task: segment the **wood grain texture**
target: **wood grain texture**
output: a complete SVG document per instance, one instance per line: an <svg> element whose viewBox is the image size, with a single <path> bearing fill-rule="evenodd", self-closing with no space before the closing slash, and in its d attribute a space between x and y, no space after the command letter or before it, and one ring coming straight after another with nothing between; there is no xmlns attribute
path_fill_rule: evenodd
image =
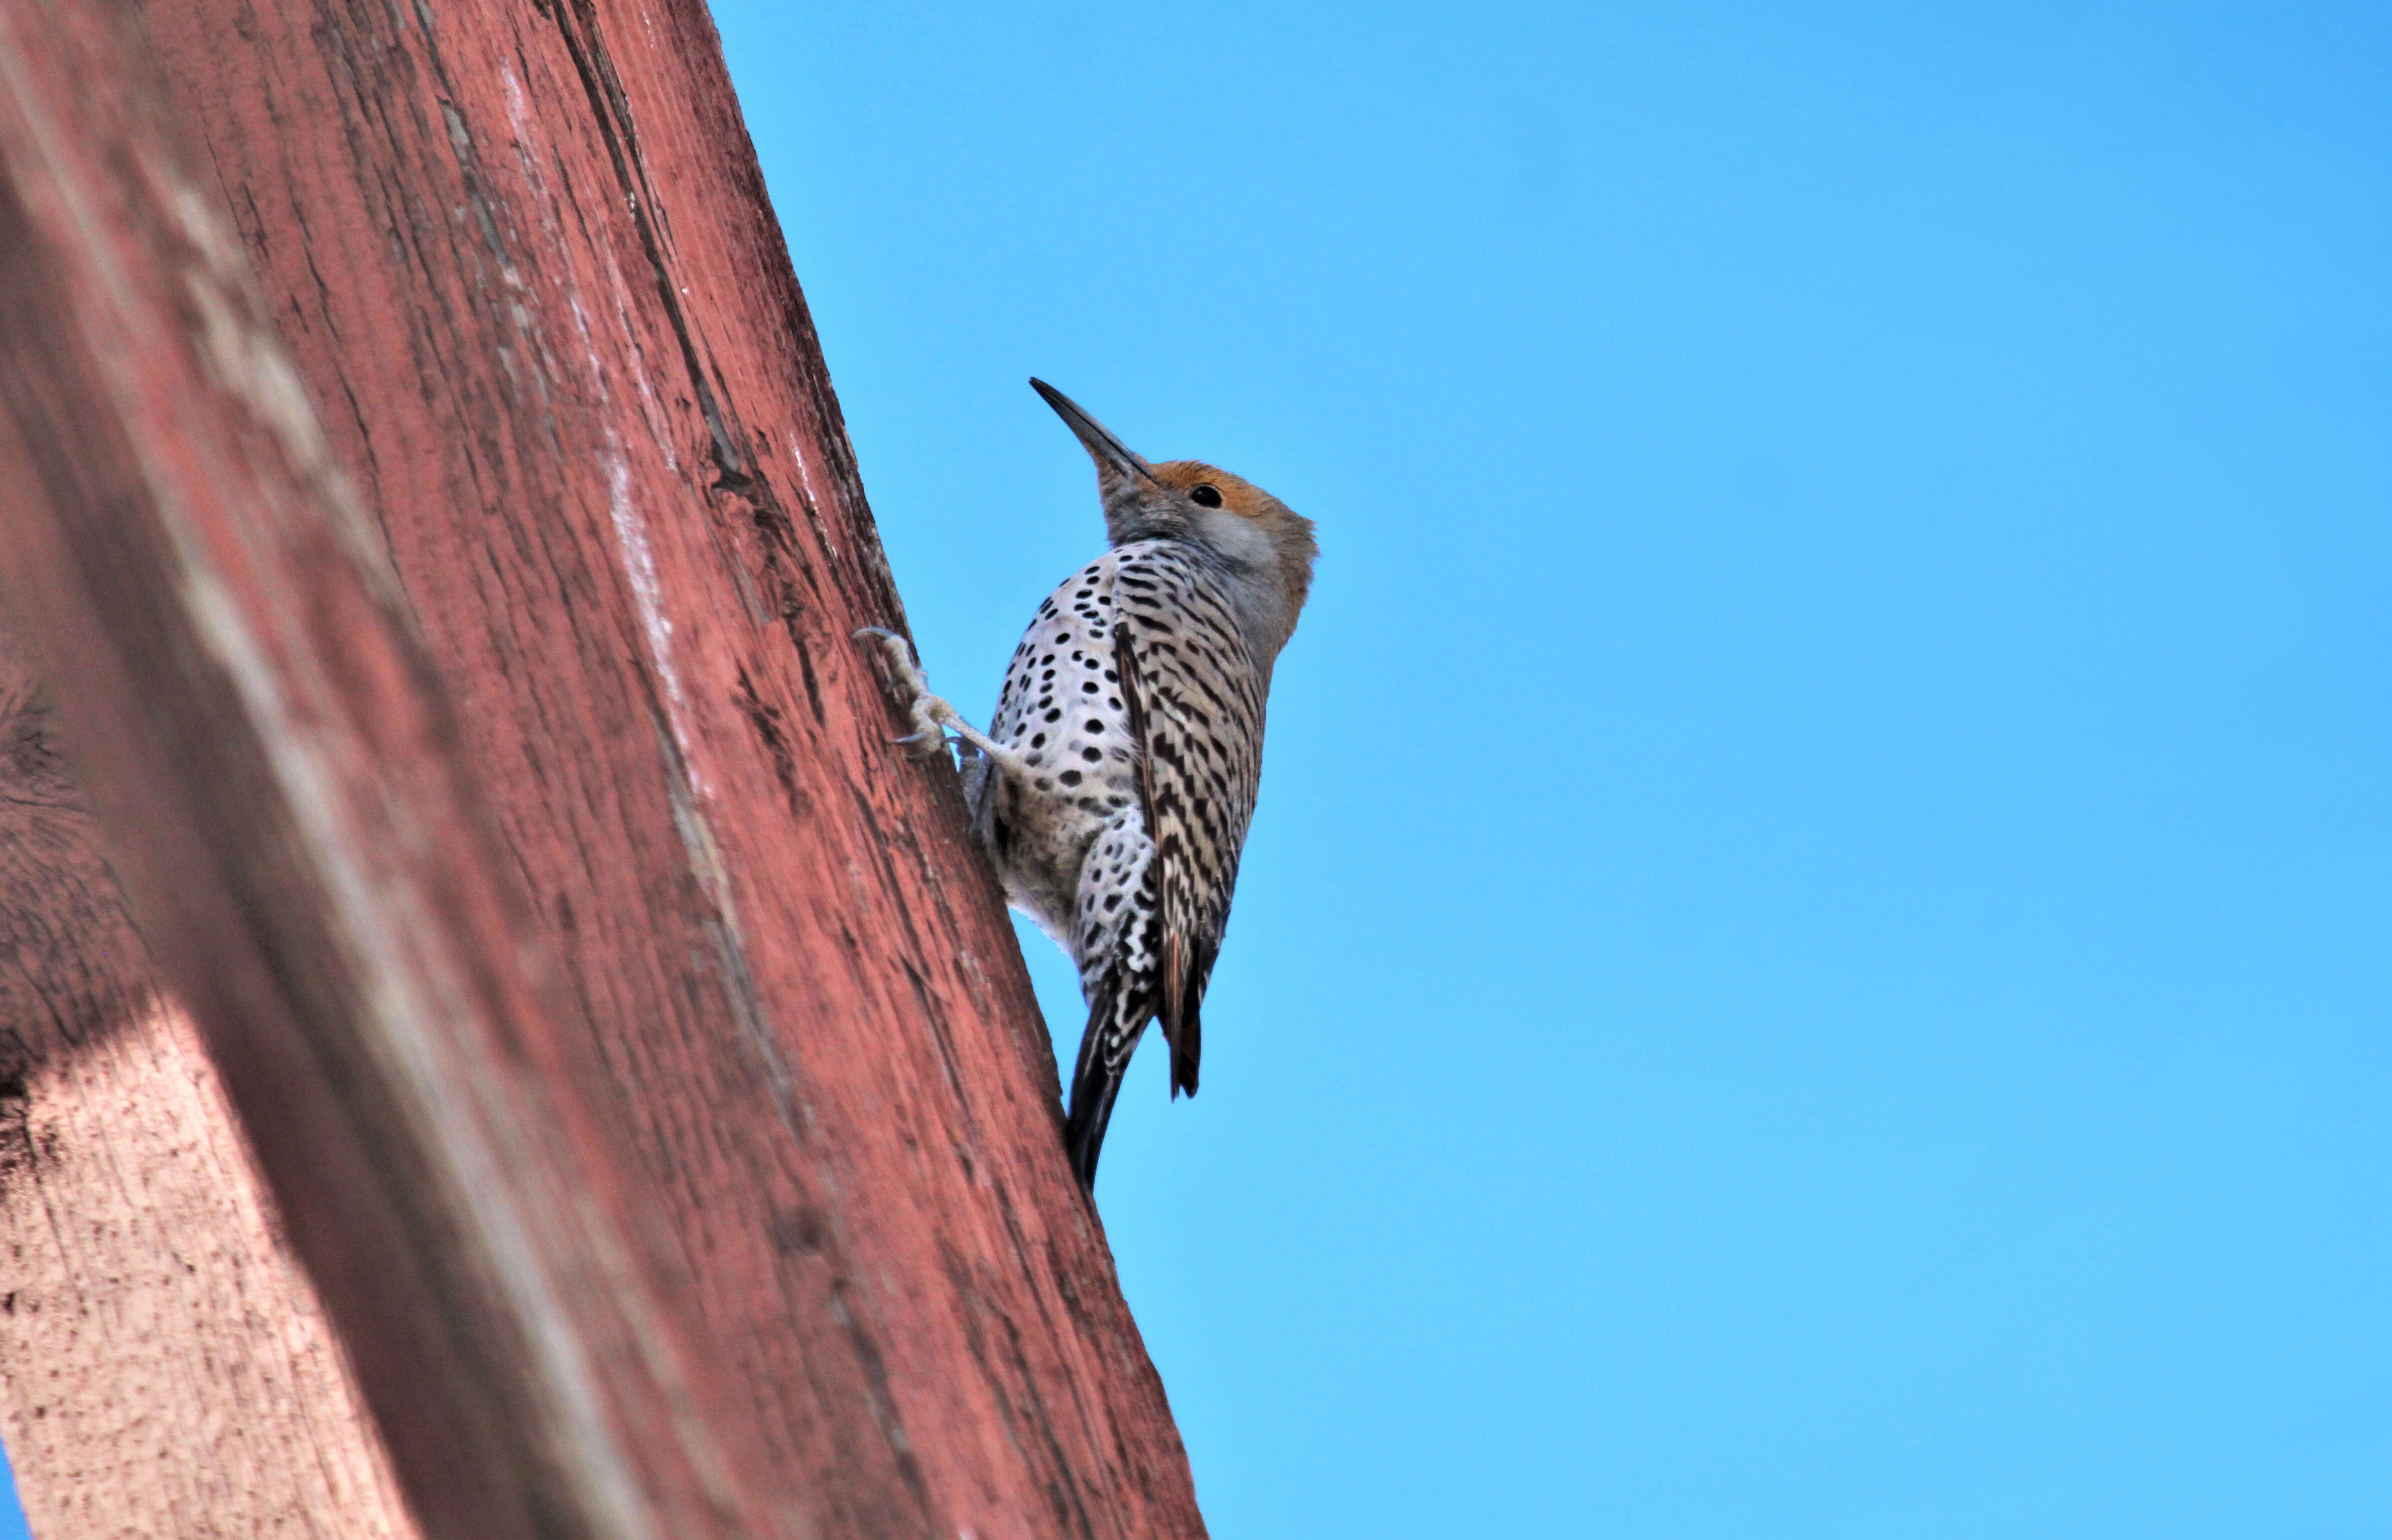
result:
<svg viewBox="0 0 2392 1540"><path fill-rule="evenodd" d="M724 1411L717 1359L637 1210L631 1165L581 1096L597 1069L584 1035L560 1032L535 977L498 852L456 763L448 702L410 629L383 554L339 475L222 212L184 163L126 12L104 0L0 8L0 580L14 633L40 655L144 937L202 1030L307 1268L335 1320L411 1505L432 1534L646 1537L809 1534L800 1502L760 1480L743 1421Z"/></svg>
<svg viewBox="0 0 2392 1540"><path fill-rule="evenodd" d="M127 1536L222 1540L409 1540L417 1534L314 1288L288 1249L240 1132L188 1016L161 993L27 672L0 654L0 1424L30 1526L44 1540Z"/></svg>
<svg viewBox="0 0 2392 1540"><path fill-rule="evenodd" d="M247 246L272 311L455 711L450 740L536 917L526 950L566 1032L603 1058L612 1091L604 1114L641 1152L641 1206L675 1251L698 1314L730 1356L736 1417L763 1444L770 1483L826 1535L1201 1535L1186 1460L1096 1223L1061 1159L1053 1063L997 894L964 833L951 774L893 755L894 717L852 630L902 620L815 342L702 6L696 4L203 0L143 10L148 45Z"/></svg>
<svg viewBox="0 0 2392 1540"><path fill-rule="evenodd" d="M1201 1533L1183 1452L1097 1225L1059 1154L1060 1094L1040 1019L994 883L966 837L952 773L899 757L885 742L898 725L853 628L903 623L820 353L702 4L566 0L528 4L272 0L149 7L146 32L214 165L341 459L379 525L432 654L463 699L459 746L489 798L586 1026L604 1050L707 1317L731 1349L777 1467L824 1496L818 1521L836 1534L1178 1535Z"/></svg>

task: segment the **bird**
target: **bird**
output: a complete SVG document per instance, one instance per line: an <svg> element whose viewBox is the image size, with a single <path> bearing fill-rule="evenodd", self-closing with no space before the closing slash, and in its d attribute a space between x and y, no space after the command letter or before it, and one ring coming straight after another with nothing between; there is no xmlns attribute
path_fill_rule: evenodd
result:
<svg viewBox="0 0 2392 1540"><path fill-rule="evenodd" d="M1074 1175L1091 1199L1101 1146L1126 1068L1147 1027L1159 1019L1168 1047L1171 1098L1198 1091L1203 997L1224 937L1243 847L1257 800L1269 685L1310 590L1318 549L1314 524L1252 483L1198 459L1149 462L1060 391L1034 377L1029 383L1072 431L1094 462L1109 547L1041 602L1011 660L985 734L932 691L908 642L882 628L858 630L885 649L898 702L913 731L898 741L940 755L952 730L963 748L962 783L973 836L999 875L1007 897L1074 960L1088 1012L1071 1089L1064 1140Z"/></svg>

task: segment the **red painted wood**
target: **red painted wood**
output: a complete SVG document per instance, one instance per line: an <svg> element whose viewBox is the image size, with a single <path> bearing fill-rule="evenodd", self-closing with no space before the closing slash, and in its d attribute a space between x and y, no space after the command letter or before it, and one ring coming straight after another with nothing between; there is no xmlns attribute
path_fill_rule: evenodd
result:
<svg viewBox="0 0 2392 1540"><path fill-rule="evenodd" d="M535 910L560 997L612 1073L614 1116L644 1155L650 1213L687 1263L696 1306L734 1356L735 1389L781 1491L801 1491L823 1534L1200 1535L1185 1457L1095 1221L1062 1162L1050 1052L994 885L965 838L951 772L899 758L884 742L896 724L852 629L902 620L821 356L703 7L693 0L183 0L141 13L151 49L235 216L341 462L382 536L428 652L461 704L455 742Z"/></svg>
<svg viewBox="0 0 2392 1540"><path fill-rule="evenodd" d="M44 1540L154 1536L188 1540L413 1540L415 1527L322 1307L282 1236L274 1208L190 1019L162 989L101 848L100 834L70 779L44 695L7 648L0 647L0 1426L28 1524Z"/></svg>
<svg viewBox="0 0 2392 1540"><path fill-rule="evenodd" d="M145 938L202 1028L312 1276L332 1312L410 1499L431 1534L642 1537L790 1533L788 1495L764 1479L743 1419L726 1410L721 1363L670 1270L645 1242L637 1170L582 1096L594 1073L586 1035L561 1030L536 984L505 870L452 750L453 718L364 519L344 486L220 208L181 160L125 13L99 0L0 8L0 576L12 626L55 686Z"/></svg>

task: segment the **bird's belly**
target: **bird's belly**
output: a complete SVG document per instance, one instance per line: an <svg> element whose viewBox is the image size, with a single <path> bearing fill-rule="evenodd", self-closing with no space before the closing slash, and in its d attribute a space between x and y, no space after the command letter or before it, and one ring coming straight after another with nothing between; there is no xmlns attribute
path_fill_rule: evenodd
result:
<svg viewBox="0 0 2392 1540"><path fill-rule="evenodd" d="M1021 757L1019 767L1003 775L994 811L1003 833L991 846L1009 899L1070 952L1081 876L1090 845L1105 825L1138 801L1137 754L1112 638L1115 555L1109 552L1057 589L1031 624L1008 673L990 734Z"/></svg>
<svg viewBox="0 0 2392 1540"><path fill-rule="evenodd" d="M1017 837L1002 873L1008 902L1033 919L1055 941L1069 952L1075 912L1079 874L1088 848L1088 838L1081 838L1074 847L1069 841Z"/></svg>
<svg viewBox="0 0 2392 1540"><path fill-rule="evenodd" d="M1094 840L1136 796L1125 771L1117 787L1100 781L1086 792L1063 796L1032 784L1011 790L999 812L1008 828L1004 854L998 864L1009 903L1024 912L1069 952L1083 869Z"/></svg>

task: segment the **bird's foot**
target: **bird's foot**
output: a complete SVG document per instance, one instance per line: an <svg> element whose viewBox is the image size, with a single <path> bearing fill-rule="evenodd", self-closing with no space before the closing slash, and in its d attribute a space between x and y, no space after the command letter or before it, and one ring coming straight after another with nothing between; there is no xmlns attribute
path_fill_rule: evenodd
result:
<svg viewBox="0 0 2392 1540"><path fill-rule="evenodd" d="M906 639L883 628L866 627L854 632L856 641L875 640L889 661L893 694L908 716L914 731L890 741L906 746L915 757L927 757L943 751L946 745L945 720L958 717L952 706L932 692Z"/></svg>
<svg viewBox="0 0 2392 1540"><path fill-rule="evenodd" d="M952 729L957 738L982 753L999 759L1012 758L1011 753L973 728L951 704L930 692L926 676L915 658L912 647L904 638L881 628L863 628L853 634L857 640L871 638L878 642L891 664L897 698L908 716L915 731L890 741L910 746L908 751L922 758L943 752L948 744L947 731Z"/></svg>

